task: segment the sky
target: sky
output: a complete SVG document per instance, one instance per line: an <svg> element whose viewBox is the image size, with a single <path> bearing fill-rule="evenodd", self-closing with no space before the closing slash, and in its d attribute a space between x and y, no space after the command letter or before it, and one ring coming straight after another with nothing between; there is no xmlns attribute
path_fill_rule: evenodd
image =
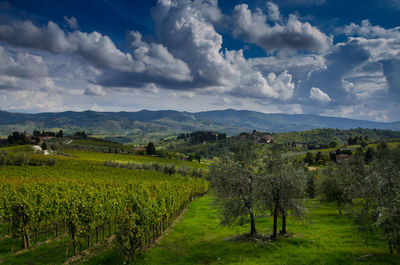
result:
<svg viewBox="0 0 400 265"><path fill-rule="evenodd" d="M160 110L169 109L192 112L230 108L252 110L268 113L311 114L390 122L400 120L400 0L282 0L278 1L244 0L86 0L82 1L30 0L0 1L0 109L15 112L55 112L71 110L117 111Z"/></svg>

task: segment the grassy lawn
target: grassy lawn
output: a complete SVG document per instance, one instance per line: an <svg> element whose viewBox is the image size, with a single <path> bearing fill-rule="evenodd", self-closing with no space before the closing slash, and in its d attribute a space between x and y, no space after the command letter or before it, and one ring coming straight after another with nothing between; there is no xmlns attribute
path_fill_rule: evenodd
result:
<svg viewBox="0 0 400 265"><path fill-rule="evenodd" d="M216 211L209 206L213 198L209 195L200 198L192 203L184 217L171 232L162 240L161 244L138 257L135 264L294 264L298 265L303 264L400 264L400 255L389 255L385 244L377 237L369 239L369 246L366 246L365 241L362 236L346 217L339 216L336 209L333 205L320 204L317 200L309 202L310 213L307 220L300 221L289 219L288 230L295 233L290 237L282 237L275 241L263 243L247 242L231 242L227 238L249 231L249 225L239 226L223 227L219 225ZM85 264L123 264L123 259L118 249L114 248L90 259ZM257 228L259 232L270 233L272 228L271 217L257 219Z"/></svg>

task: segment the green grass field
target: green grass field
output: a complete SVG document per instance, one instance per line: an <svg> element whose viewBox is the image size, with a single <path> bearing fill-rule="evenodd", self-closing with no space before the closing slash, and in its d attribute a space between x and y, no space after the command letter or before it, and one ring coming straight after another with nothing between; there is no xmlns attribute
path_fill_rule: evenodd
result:
<svg viewBox="0 0 400 265"><path fill-rule="evenodd" d="M116 148L120 149L122 148L126 150L128 149L132 149L132 147L117 143L109 142L100 140L90 139L73 139L73 142L72 140L71 145L90 146L95 146L109 148Z"/></svg>
<svg viewBox="0 0 400 265"><path fill-rule="evenodd" d="M281 237L274 241L262 243L248 242L233 242L226 239L249 231L249 225L236 225L228 227L223 227L219 224L216 210L209 206L213 198L209 195L198 199L191 204L184 217L169 234L164 237L161 243L137 258L135 264L284 264L400 264L400 254L390 255L383 241L377 236L369 238L369 246L366 246L363 234L359 233L354 225L345 217L339 215L334 205L322 204L317 201L311 201L307 204L310 209L309 219L300 221L289 218L288 226L289 232L293 233L291 237ZM122 264L123 260L118 249L114 248L90 259L83 264ZM260 233L272 233L272 217L257 218L256 226Z"/></svg>
<svg viewBox="0 0 400 265"><path fill-rule="evenodd" d="M176 159L170 159L151 156L139 155L125 155L109 153L103 153L84 151L68 150L63 151L75 157L86 160L98 161L102 161L111 160L122 162L127 162L131 161L141 163L151 163L153 162L158 163L169 164L184 165L196 168L207 168L208 165L203 163L184 161Z"/></svg>
<svg viewBox="0 0 400 265"><path fill-rule="evenodd" d="M17 145L4 147L0 148L0 151L4 150L4 151L21 152L33 152L34 150L30 144L26 144L28 145Z"/></svg>

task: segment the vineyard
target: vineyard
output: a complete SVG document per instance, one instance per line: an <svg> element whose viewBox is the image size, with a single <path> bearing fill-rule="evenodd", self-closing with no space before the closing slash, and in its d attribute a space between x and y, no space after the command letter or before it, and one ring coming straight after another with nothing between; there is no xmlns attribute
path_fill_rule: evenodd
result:
<svg viewBox="0 0 400 265"><path fill-rule="evenodd" d="M206 193L209 184L203 179L186 177L177 174L169 175L154 171L107 167L97 160L87 160L54 156L57 160L56 165L24 166L6 166L0 167L0 212L2 233L0 239L0 260L21 249L28 249L37 244L54 240L62 239L65 243L66 258L77 255L82 248L90 249L92 245L104 240L114 234L128 256L134 255L136 251L145 249L166 229L180 212L194 196ZM32 155L32 159L46 159L40 155Z"/></svg>

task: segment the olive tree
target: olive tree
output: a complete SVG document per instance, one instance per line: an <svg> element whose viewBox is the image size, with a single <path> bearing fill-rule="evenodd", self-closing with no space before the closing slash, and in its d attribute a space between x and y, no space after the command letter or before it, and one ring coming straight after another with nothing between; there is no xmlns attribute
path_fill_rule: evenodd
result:
<svg viewBox="0 0 400 265"><path fill-rule="evenodd" d="M215 196L215 204L220 211L222 224L228 224L233 222L239 218L243 221L245 217L250 217L250 235L253 236L257 234L255 223L255 208L257 196L256 191L256 186L258 183L258 175L256 171L256 155L254 149L254 144L247 142L235 146L233 157L221 159L220 162L216 163L211 166L209 175Z"/></svg>
<svg viewBox="0 0 400 265"><path fill-rule="evenodd" d="M370 171L369 178L371 183L365 195L364 199L371 198L369 207L371 207L371 211L364 214L370 213L376 225L382 233L388 244L390 253L393 253L393 249L397 249L400 254L400 146L393 150L381 146L381 148L378 148L377 156Z"/></svg>
<svg viewBox="0 0 400 265"><path fill-rule="evenodd" d="M305 209L302 205L303 199L306 198L306 193L307 177L304 168L300 165L281 156L279 147L276 146L272 148L272 152L265 162L263 167L260 171L260 185L257 185L257 193L261 199L260 203L261 207L272 209L273 215L273 231L272 238L277 238L277 224L278 216L282 215L282 228L280 232L282 234L286 234L286 217L290 214L298 216L304 213Z"/></svg>

